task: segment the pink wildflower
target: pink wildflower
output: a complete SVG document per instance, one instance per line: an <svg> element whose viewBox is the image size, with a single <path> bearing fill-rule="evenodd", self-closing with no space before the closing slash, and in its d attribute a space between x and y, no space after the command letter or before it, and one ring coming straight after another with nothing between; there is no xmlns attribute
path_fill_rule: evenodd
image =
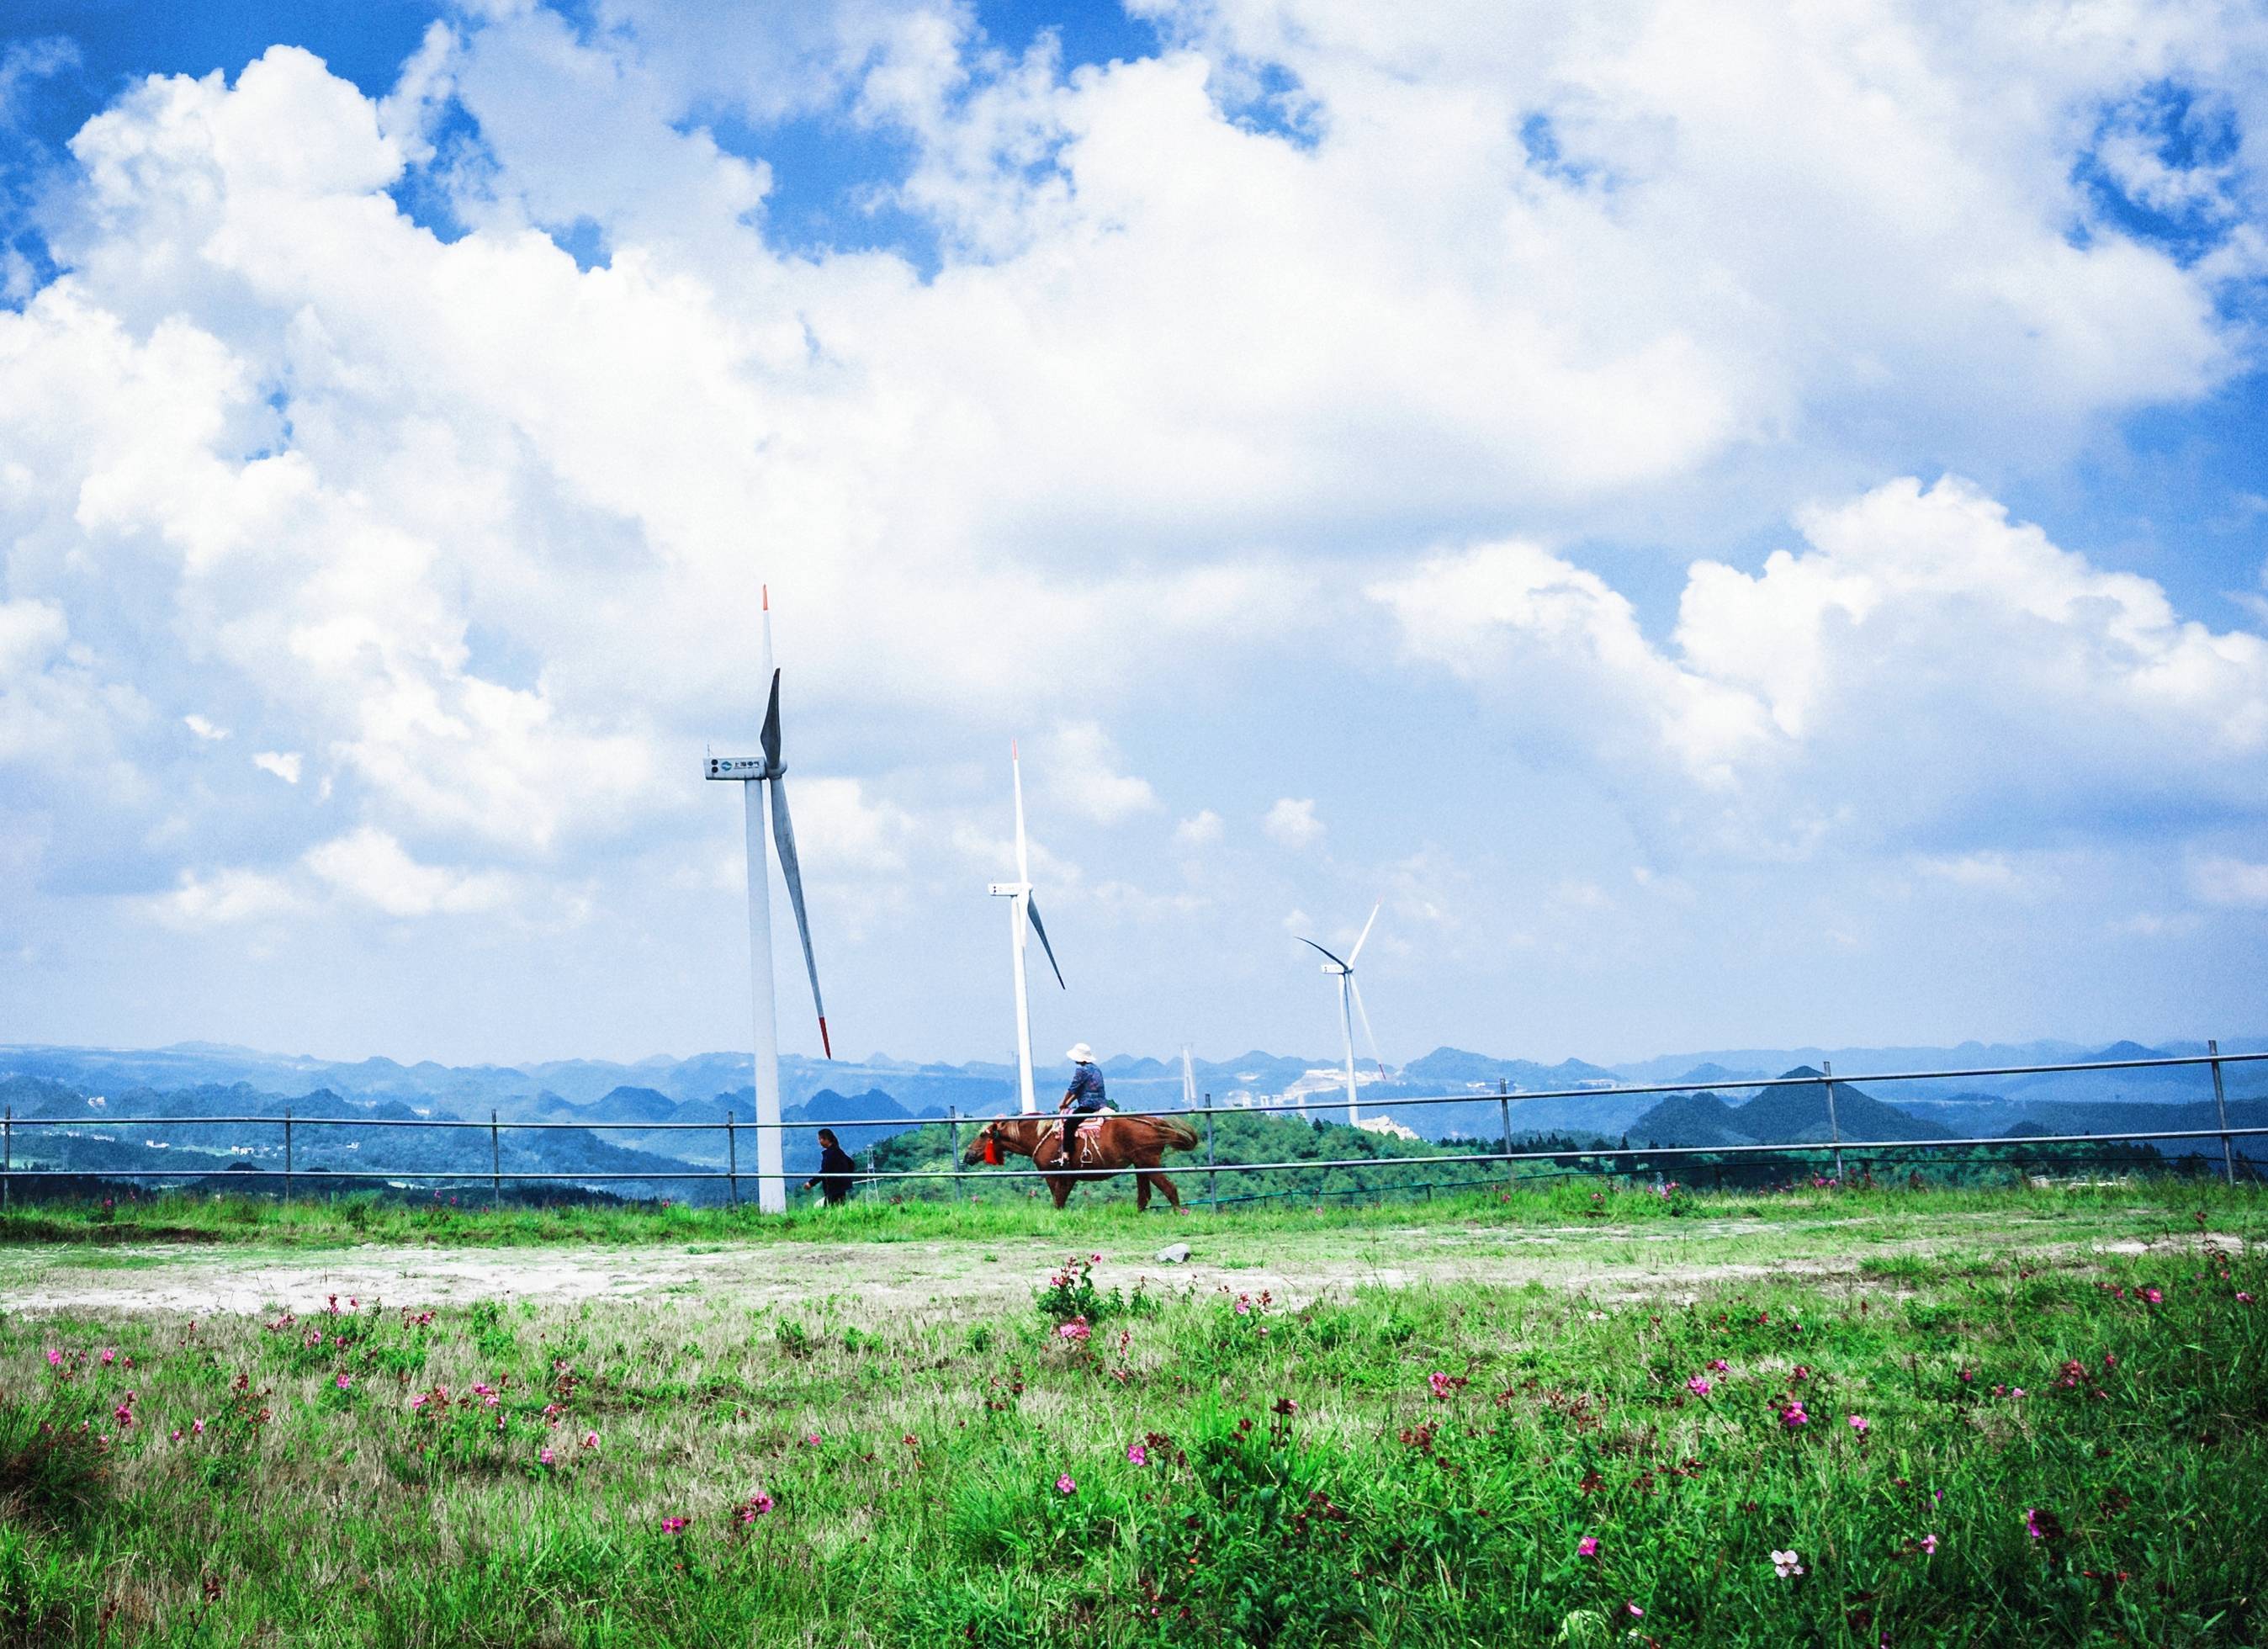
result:
<svg viewBox="0 0 2268 1649"><path fill-rule="evenodd" d="M58 1367L62 1366L64 1360L62 1353L59 1350L50 1349L46 1351L47 1360L51 1366ZM2248 1297L2240 1295L2241 1299Z"/></svg>
<svg viewBox="0 0 2268 1649"><path fill-rule="evenodd" d="M595 1432L585 1432L579 1446L586 1450L598 1448L600 1440L599 1436Z"/></svg>
<svg viewBox="0 0 2268 1649"><path fill-rule="evenodd" d="M182 1440L183 1433L179 1428L175 1428L171 1432L170 1438L171 1441L177 1443Z"/></svg>
<svg viewBox="0 0 2268 1649"><path fill-rule="evenodd" d="M555 1452L550 1447L546 1446L540 1450L539 1463L547 1467L555 1464Z"/></svg>
<svg viewBox="0 0 2268 1649"><path fill-rule="evenodd" d="M197 1418L193 1421L191 1431L193 1436L202 1436L205 1430L205 1422L201 1418Z"/></svg>
<svg viewBox="0 0 2268 1649"><path fill-rule="evenodd" d="M1921 1542L1921 1546L1925 1555L1933 1555L1940 1543L1940 1538L1934 1532L1925 1535Z"/></svg>
<svg viewBox="0 0 2268 1649"><path fill-rule="evenodd" d="M680 1533L689 1526L690 1518L680 1516L671 1516L663 1518L661 1526L664 1532L673 1535Z"/></svg>
<svg viewBox="0 0 2268 1649"><path fill-rule="evenodd" d="M1730 1373L1728 1363L1720 1358L1711 1360L1708 1366L1710 1372L1719 1374L1726 1374Z"/></svg>
<svg viewBox="0 0 2268 1649"><path fill-rule="evenodd" d="M1057 1332L1060 1339L1073 1343L1085 1343L1091 1336L1091 1329L1083 1315L1059 1326Z"/></svg>
<svg viewBox="0 0 2268 1649"><path fill-rule="evenodd" d="M1626 1606L1629 1612L1633 1617L1642 1617L1646 1612L1642 1607L1634 1601L1628 1602Z"/></svg>
<svg viewBox="0 0 2268 1649"><path fill-rule="evenodd" d="M351 1388L353 1383L351 1376L344 1372L340 1372L335 1378L335 1384L336 1388L342 1391Z"/></svg>
<svg viewBox="0 0 2268 1649"><path fill-rule="evenodd" d="M2239 1291L2235 1293L2235 1298L2237 1303L2248 1305L2253 1303L2254 1296L2248 1292Z"/></svg>
<svg viewBox="0 0 2268 1649"><path fill-rule="evenodd" d="M1600 1542L1595 1536L1587 1535L1579 1540L1577 1550L1579 1556L1587 1557L1595 1556L1599 1549Z"/></svg>
<svg viewBox="0 0 2268 1649"><path fill-rule="evenodd" d="M1129 1447L1127 1453L1127 1458L1130 1462L1138 1468L1146 1466L1148 1462L1147 1450L1142 1443L1138 1442Z"/></svg>
<svg viewBox="0 0 2268 1649"><path fill-rule="evenodd" d="M1869 1422L1864 1416L1853 1414L1848 1417L1848 1423L1852 1429L1863 1437L1869 1430Z"/></svg>
<svg viewBox="0 0 2268 1649"><path fill-rule="evenodd" d="M771 1513L775 1505L774 1498L762 1490L757 1490L734 1509L737 1520L742 1525L752 1523L758 1518Z"/></svg>
<svg viewBox="0 0 2268 1649"><path fill-rule="evenodd" d="M107 1367L115 1361L116 1354L114 1349L106 1348L99 1353L99 1361L101 1366Z"/></svg>
<svg viewBox="0 0 2268 1649"><path fill-rule="evenodd" d="M2154 1285L2141 1290L2141 1296L2147 1303L2154 1304L2161 1303L2163 1299L2162 1291Z"/></svg>
<svg viewBox="0 0 2268 1649"><path fill-rule="evenodd" d="M1780 1417L1785 1427L1792 1431L1808 1424L1809 1417L1800 1402L1792 1402L1781 1411Z"/></svg>
<svg viewBox="0 0 2268 1649"><path fill-rule="evenodd" d="M1061 1474L1056 1482L1055 1487L1059 1493L1068 1496L1074 1493L1077 1486L1075 1481L1069 1474Z"/></svg>
<svg viewBox="0 0 2268 1649"><path fill-rule="evenodd" d="M1686 1382L1687 1389L1697 1397L1706 1397L1713 1388L1712 1383L1707 1378L1696 1374Z"/></svg>

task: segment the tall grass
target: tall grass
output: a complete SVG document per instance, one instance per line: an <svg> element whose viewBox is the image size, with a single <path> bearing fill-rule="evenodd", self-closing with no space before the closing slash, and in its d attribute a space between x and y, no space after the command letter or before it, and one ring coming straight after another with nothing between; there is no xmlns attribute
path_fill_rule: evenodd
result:
<svg viewBox="0 0 2268 1649"><path fill-rule="evenodd" d="M888 1319L843 1299L759 1312L726 1299L414 1311L354 1299L301 1319L0 1317L0 1641L26 1643L555 1644L2237 1644L2258 1641L2268 1563L2268 1263L2215 1233L2261 1237L2257 1201L2203 1198L2179 1220L2184 1240L2097 1260L1981 1249L1823 1288L1790 1279L1632 1303L1476 1285L1363 1292L1291 1310L1265 1295L1066 1286L985 1314L947 1306ZM937 1213L873 1209L770 1235L938 1230ZM1854 1204L1820 1198L1803 1217L1848 1218ZM1085 1229L1157 1230L1097 1212ZM1580 1221L1589 1194L1547 1214Z"/></svg>
<svg viewBox="0 0 2268 1649"><path fill-rule="evenodd" d="M1728 1218L1781 1224L2030 1210L2044 1216L2148 1204L2184 1224L2193 1210L2257 1205L2259 1189L2169 1176L2036 1189L2020 1178L2013 1187L1804 1186L1786 1190L1663 1191L1594 1177L1538 1179L1438 1195L1426 1201L1285 1200L1226 1207L1215 1213L1196 1200L1178 1216L1158 1204L1138 1213L1127 1179L1080 1186L1066 1210L1055 1211L1043 1194L966 1203L897 1196L872 1188L839 1208L797 1203L783 1216L765 1216L748 1204L737 1209L662 1203L538 1207L394 1199L360 1193L288 1203L268 1196L163 1195L104 1201L34 1204L0 1211L0 1245L200 1243L284 1248L387 1243L512 1246L586 1243L922 1241L1026 1238L1167 1242L1204 1229L1215 1218L1241 1232L1380 1231L1407 1226L1559 1226Z"/></svg>

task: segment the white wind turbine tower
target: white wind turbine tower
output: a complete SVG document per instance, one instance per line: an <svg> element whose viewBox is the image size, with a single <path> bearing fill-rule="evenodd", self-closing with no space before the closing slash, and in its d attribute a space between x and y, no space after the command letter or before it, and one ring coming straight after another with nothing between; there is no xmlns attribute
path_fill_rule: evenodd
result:
<svg viewBox="0 0 2268 1649"><path fill-rule="evenodd" d="M762 595L762 668L770 680L768 708L761 733L761 757L707 757L705 777L743 784L749 909L759 1206L766 1213L784 1213L786 1208L775 996L770 931L769 859L760 821L759 788L768 791L770 832L795 917L812 989L823 1050L831 1060L831 1048L814 957L797 854L784 790L780 731L780 672L774 666L768 586Z"/></svg>
<svg viewBox="0 0 2268 1649"><path fill-rule="evenodd" d="M1036 908L1029 872L1019 751L1012 740L1012 776L1014 800L1016 882L990 884L990 894L1010 899L1012 966L1018 1054L1020 1110L1027 1115L1038 1110L1034 1086L1026 961L1026 924L1037 935L1061 988L1067 990Z"/></svg>
<svg viewBox="0 0 2268 1649"><path fill-rule="evenodd" d="M1357 1083L1352 1030L1355 1017L1359 1015L1374 1061L1385 1075L1374 1037L1354 980L1355 963L1382 906L1382 900L1372 913L1354 946L1344 961L1312 939L1300 939L1327 959L1322 972L1337 976L1344 1041L1347 1121L1350 1126L1358 1124Z"/></svg>

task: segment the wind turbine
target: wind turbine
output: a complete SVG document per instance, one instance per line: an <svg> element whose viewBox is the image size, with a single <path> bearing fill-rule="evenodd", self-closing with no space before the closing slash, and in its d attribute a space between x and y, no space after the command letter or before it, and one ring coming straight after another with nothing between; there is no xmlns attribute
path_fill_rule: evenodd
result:
<svg viewBox="0 0 2268 1649"><path fill-rule="evenodd" d="M1350 1126L1359 1123L1356 1070L1352 1031L1355 1016L1359 1016L1382 1078L1386 1072L1354 978L1354 964L1382 907L1382 900L1373 909L1354 946L1344 961L1312 939L1300 939L1326 959L1322 972L1337 975L1344 1039L1347 1121Z"/></svg>
<svg viewBox="0 0 2268 1649"><path fill-rule="evenodd" d="M1061 988L1067 990L1034 901L1028 864L1019 751L1012 740L1012 775L1014 798L1016 882L990 884L990 894L1010 899L1012 965L1018 1052L1020 1110L1027 1115L1037 1111L1034 1083L1025 950L1027 922L1038 937Z"/></svg>
<svg viewBox="0 0 2268 1649"><path fill-rule="evenodd" d="M757 790L766 790L771 836L797 923L825 1055L831 1060L831 1047L816 970L784 780L780 725L780 671L774 666L768 585L762 593L762 670L770 679L768 706L761 734L762 756L707 757L705 778L743 784L749 913L759 1208L766 1213L784 1213L786 1205L770 903L769 858L763 842Z"/></svg>

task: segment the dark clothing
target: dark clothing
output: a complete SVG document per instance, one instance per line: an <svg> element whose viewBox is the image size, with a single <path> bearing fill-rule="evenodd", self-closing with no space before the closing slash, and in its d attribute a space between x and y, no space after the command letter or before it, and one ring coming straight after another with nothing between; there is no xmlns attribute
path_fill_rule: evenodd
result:
<svg viewBox="0 0 2268 1649"><path fill-rule="evenodd" d="M842 1203L850 1193L855 1164L851 1157L837 1145L829 1145L821 1147L821 1171L812 1182L816 1184L825 1203L831 1205Z"/></svg>
<svg viewBox="0 0 2268 1649"><path fill-rule="evenodd" d="M1091 1064L1080 1064L1075 1067L1072 1079L1066 1094L1071 1110L1083 1113L1102 1109L1106 1103L1104 1080L1098 1068Z"/></svg>
<svg viewBox="0 0 2268 1649"><path fill-rule="evenodd" d="M1071 1166L1075 1143L1075 1123L1071 1118L1107 1109L1104 1078L1096 1065L1083 1062L1074 1066L1074 1074L1060 1109L1071 1114L1061 1126L1061 1144L1064 1167Z"/></svg>

